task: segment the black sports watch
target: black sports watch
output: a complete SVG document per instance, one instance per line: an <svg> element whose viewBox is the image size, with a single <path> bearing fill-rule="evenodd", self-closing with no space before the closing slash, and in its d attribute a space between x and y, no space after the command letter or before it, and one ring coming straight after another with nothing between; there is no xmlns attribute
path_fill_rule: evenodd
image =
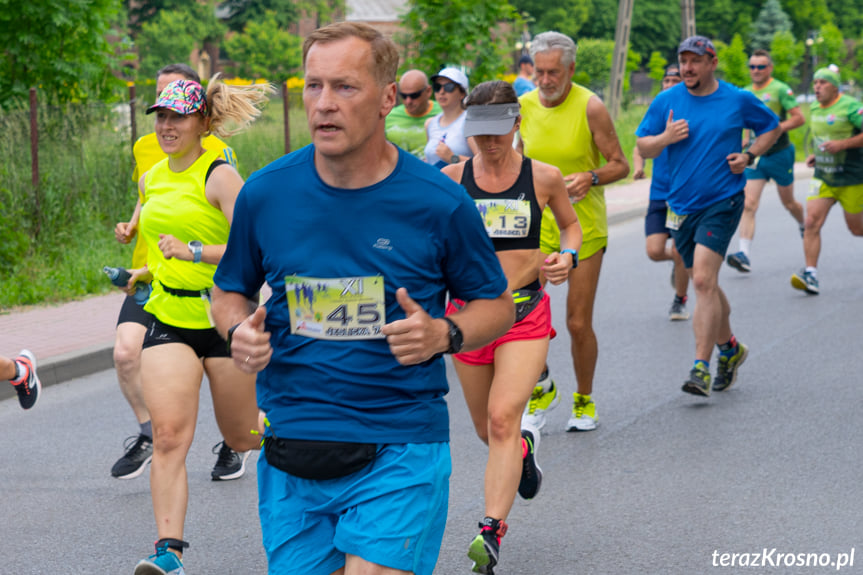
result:
<svg viewBox="0 0 863 575"><path fill-rule="evenodd" d="M448 317L444 317L443 320L447 322L449 331L448 331L450 343L448 348L445 353L450 354L459 353L463 347L464 343L463 339L463 335L459 327Z"/></svg>
<svg viewBox="0 0 863 575"><path fill-rule="evenodd" d="M460 158L459 155L455 154L454 153L450 159L450 163L455 164L460 162Z"/></svg>
<svg viewBox="0 0 863 575"><path fill-rule="evenodd" d="M594 186L599 185L599 178L596 172L591 170L589 172L591 175L591 185Z"/></svg>
<svg viewBox="0 0 863 575"><path fill-rule="evenodd" d="M748 159L747 164L747 166L751 166L754 162L756 158L756 156L755 155L748 151L744 151L743 154L747 155Z"/></svg>
<svg viewBox="0 0 863 575"><path fill-rule="evenodd" d="M232 337L236 329L240 326L242 322L240 322L231 327L227 332L226 339L226 345L228 354L230 357L231 353Z"/></svg>

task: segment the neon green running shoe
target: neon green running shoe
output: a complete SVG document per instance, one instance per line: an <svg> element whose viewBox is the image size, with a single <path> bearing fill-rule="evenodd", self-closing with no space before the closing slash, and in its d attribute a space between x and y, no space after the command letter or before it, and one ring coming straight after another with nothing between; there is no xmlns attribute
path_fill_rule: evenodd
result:
<svg viewBox="0 0 863 575"><path fill-rule="evenodd" d="M577 393L573 393L574 401L571 418L567 421L566 431L588 431L596 429L598 421L596 407L590 395L584 395Z"/></svg>
<svg viewBox="0 0 863 575"><path fill-rule="evenodd" d="M726 358L720 354L718 360L717 372L711 390L720 392L728 389L735 383L737 376L737 370L744 362L748 355L748 348L745 344L738 342L738 347L737 351L733 356Z"/></svg>
<svg viewBox="0 0 863 575"><path fill-rule="evenodd" d="M522 418L522 427L534 427L538 430L542 429L546 423L546 414L560 403L560 397L553 380L550 379L550 376L546 370L540 379L531 396ZM545 392L546 383L550 380L549 390Z"/></svg>
<svg viewBox="0 0 863 575"><path fill-rule="evenodd" d="M682 387L682 391L695 395L709 397L711 390L711 377L703 362L698 362L690 372L689 376Z"/></svg>

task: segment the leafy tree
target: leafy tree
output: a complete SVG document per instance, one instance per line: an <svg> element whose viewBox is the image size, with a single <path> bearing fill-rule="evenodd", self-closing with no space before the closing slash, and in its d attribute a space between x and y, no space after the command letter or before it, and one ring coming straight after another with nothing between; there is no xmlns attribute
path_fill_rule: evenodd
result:
<svg viewBox="0 0 863 575"><path fill-rule="evenodd" d="M814 43L811 48L816 60L816 68L825 66L829 64L835 64L842 68L847 51L842 33L839 28L832 24L826 24L821 27Z"/></svg>
<svg viewBox="0 0 863 575"><path fill-rule="evenodd" d="M262 78L277 82L281 82L297 72L302 62L301 44L303 40L279 27L277 15L271 11L266 11L262 22L250 21L242 33L233 35L224 44L228 57L237 63L229 71L243 78Z"/></svg>
<svg viewBox="0 0 863 575"><path fill-rule="evenodd" d="M744 86L750 84L750 78L748 72L748 57L746 53L743 41L740 34L735 34L732 39L731 43L726 46L717 46L718 66L718 70L725 81L738 86Z"/></svg>
<svg viewBox="0 0 863 575"><path fill-rule="evenodd" d="M767 0L764 4L754 24L750 38L751 50L762 49L767 49L770 45L774 35L778 32L790 31L792 27L792 23L790 18L783 9L779 0Z"/></svg>
<svg viewBox="0 0 863 575"><path fill-rule="evenodd" d="M117 83L111 72L116 63L114 49L106 38L115 17L121 9L120 0L91 0L87 2L71 2L67 0L0 0L0 106L7 107L26 102L30 87L38 87L48 102L56 103L93 96L100 97L107 96Z"/></svg>
<svg viewBox="0 0 863 575"><path fill-rule="evenodd" d="M408 56L403 68L416 68L434 73L446 65L463 66L468 70L471 84L497 78L506 71L511 60L511 51L516 39L514 30L522 30L522 18L506 0L408 0L409 11L403 18L403 25L407 32L403 40L406 44ZM513 23L505 28L498 25L502 22Z"/></svg>
<svg viewBox="0 0 863 575"><path fill-rule="evenodd" d="M598 92L603 91L610 81L611 64L614 50L614 40L586 38L579 41L574 76L574 81Z"/></svg>
<svg viewBox="0 0 863 575"><path fill-rule="evenodd" d="M347 11L346 0L294 0L300 13L311 14L316 14L316 23L318 27L325 25L331 22L340 14L346 14Z"/></svg>
<svg viewBox="0 0 863 575"><path fill-rule="evenodd" d="M839 28L846 38L859 38L863 32L863 0L826 0L827 9L834 15L834 22Z"/></svg>
<svg viewBox="0 0 863 575"><path fill-rule="evenodd" d="M603 92L609 84L614 52L614 41L588 38L579 41L573 80L599 93ZM627 55L627 62L623 89L625 93L629 88L629 78L632 72L638 68L641 62L641 55L629 48Z"/></svg>
<svg viewBox="0 0 863 575"><path fill-rule="evenodd" d="M799 66L805 51L805 46L801 43L795 41L793 34L789 31L781 31L774 35L770 45L770 51L774 66L773 76L786 83L793 85L797 83L802 79L799 76Z"/></svg>
<svg viewBox="0 0 863 575"><path fill-rule="evenodd" d="M715 41L729 42L735 34L748 37L749 32L752 22L751 3L745 3L738 0L714 0L710 2L695 2L697 33L708 37Z"/></svg>
<svg viewBox="0 0 863 575"><path fill-rule="evenodd" d="M680 15L680 0L653 0L649 2L641 1L634 1L630 39L632 49L642 54L649 54L656 49L666 57L676 57L676 49L679 43L681 26Z"/></svg>
<svg viewBox="0 0 863 575"><path fill-rule="evenodd" d="M652 88L652 92L657 93L661 90L661 83L665 73L665 70L668 64L668 60L661 55L659 51L653 51L650 56L647 66L648 66L648 75L654 82Z"/></svg>
<svg viewBox="0 0 863 575"><path fill-rule="evenodd" d="M125 0L129 19L129 28L134 37L137 37L144 25L155 20L160 12L170 10L175 10L181 8L187 4L189 0Z"/></svg>
<svg viewBox="0 0 863 575"><path fill-rule="evenodd" d="M782 0L783 9L791 18L793 25L792 30L796 38L807 38L810 31L818 29L823 25L832 21L833 16L827 6L826 0Z"/></svg>
<svg viewBox="0 0 863 575"><path fill-rule="evenodd" d="M588 20L583 25L581 29L581 36L585 38L606 39L613 39L615 34L618 8L618 0L591 0L591 6Z"/></svg>
<svg viewBox="0 0 863 575"><path fill-rule="evenodd" d="M297 21L300 16L296 1L291 0L227 0L219 6L228 13L227 27L236 32L242 32L250 22L259 22L269 18L274 18L278 28L286 28L291 24ZM268 16L269 12L273 16Z"/></svg>
<svg viewBox="0 0 863 575"><path fill-rule="evenodd" d="M140 56L139 76L147 78L153 77L158 70L168 63L179 62L190 63L190 55L196 47L201 48L205 42L220 39L224 34L225 28L215 15L215 6L211 4L200 4L194 2L186 4L182 9L160 11L154 20L143 25L137 39L137 45Z"/></svg>
<svg viewBox="0 0 863 575"><path fill-rule="evenodd" d="M526 14L529 22L529 30L533 35L550 30L555 30L576 39L583 26L590 18L592 0L515 0L511 3L521 13Z"/></svg>

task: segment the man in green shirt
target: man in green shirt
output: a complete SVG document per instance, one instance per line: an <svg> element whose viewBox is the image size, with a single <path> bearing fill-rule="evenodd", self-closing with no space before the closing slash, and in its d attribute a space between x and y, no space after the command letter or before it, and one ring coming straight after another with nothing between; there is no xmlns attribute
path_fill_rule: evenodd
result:
<svg viewBox="0 0 863 575"><path fill-rule="evenodd" d="M430 100L432 92L427 75L419 70L413 69L407 71L402 75L398 84L398 94L403 103L395 107L386 118L385 124L386 136L392 142L406 150L422 157L424 147L426 143L425 123L428 118L438 114L442 111L437 102Z"/></svg>
<svg viewBox="0 0 863 575"><path fill-rule="evenodd" d="M821 249L820 231L831 208L838 201L843 208L847 226L854 236L863 236L863 149L863 105L849 96L840 93L840 77L838 68L832 66L820 69L814 74L814 90L818 105L812 108L810 118L815 153L807 157L807 165L816 168L807 197L805 230L803 243L806 267L791 276L791 286L813 295L819 294L816 266Z"/></svg>
<svg viewBox="0 0 863 575"><path fill-rule="evenodd" d="M789 139L788 132L803 125L805 120L791 88L786 84L772 77L773 65L769 52L761 49L754 51L748 62L752 84L744 88L754 94L779 117L781 134L776 142L753 166L746 169L745 203L739 226L739 252L728 255L726 260L729 265L741 272L749 272L751 268L749 259L751 243L755 233L755 216L765 184L772 178L776 183L782 203L796 221L802 235L804 223L804 213L802 205L794 198L793 177L795 150Z"/></svg>

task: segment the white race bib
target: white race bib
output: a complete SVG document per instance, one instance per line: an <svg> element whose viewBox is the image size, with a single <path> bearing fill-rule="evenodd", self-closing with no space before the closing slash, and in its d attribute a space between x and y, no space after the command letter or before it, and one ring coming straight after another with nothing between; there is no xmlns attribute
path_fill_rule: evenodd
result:
<svg viewBox="0 0 863 575"><path fill-rule="evenodd" d="M338 278L317 278L294 276L286 276L285 281L286 296L290 319L292 334L318 339L338 340L381 339L385 337L380 331L386 321L384 280L382 276Z"/></svg>
<svg viewBox="0 0 863 575"><path fill-rule="evenodd" d="M531 201L519 199L476 199L475 203L484 223L487 234L490 238L526 237L529 232L531 221Z"/></svg>

